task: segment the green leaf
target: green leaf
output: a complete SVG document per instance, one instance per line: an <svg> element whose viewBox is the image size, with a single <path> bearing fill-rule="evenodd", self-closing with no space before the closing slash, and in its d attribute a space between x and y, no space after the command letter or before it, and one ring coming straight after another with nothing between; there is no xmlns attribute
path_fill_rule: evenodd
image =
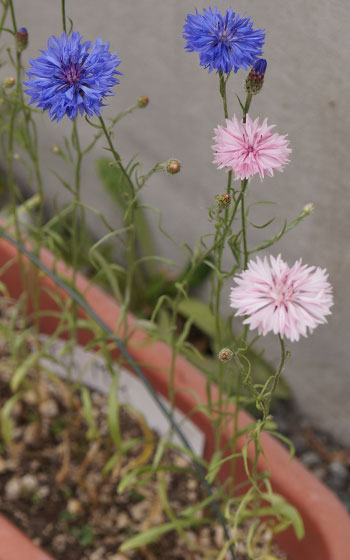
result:
<svg viewBox="0 0 350 560"><path fill-rule="evenodd" d="M88 439L94 439L99 437L99 432L96 425L93 413L92 401L91 400L90 393L87 387L83 386L81 389L81 395L83 407L83 414L86 421L89 427L87 434Z"/></svg>
<svg viewBox="0 0 350 560"><path fill-rule="evenodd" d="M1 421L0 423L1 429L1 434L4 441L7 445L10 445L12 441L13 423L11 416L11 411L16 402L23 396L23 392L14 395L6 401L2 408L0 417Z"/></svg>
<svg viewBox="0 0 350 560"><path fill-rule="evenodd" d="M178 308L179 312L187 318L192 318L193 324L208 336L214 340L216 335L216 330L215 317L210 310L207 304L196 298L188 298L181 302ZM222 327L224 323L222 320Z"/></svg>
<svg viewBox="0 0 350 560"><path fill-rule="evenodd" d="M165 534L173 530L182 529L191 526L202 524L208 521L204 519L188 519L184 520L178 520L153 527L152 528L137 535L129 539L122 544L119 550L122 552L132 549L141 547L151 543L155 541Z"/></svg>
<svg viewBox="0 0 350 560"><path fill-rule="evenodd" d="M10 384L11 389L15 392L18 388L28 373L31 368L35 366L41 355L41 352L36 352L29 355L24 361L15 371L11 379Z"/></svg>
<svg viewBox="0 0 350 560"><path fill-rule="evenodd" d="M288 520L292 525L294 529L296 535L298 539L302 539L304 537L305 533L303 521L297 509L286 501L283 496L276 494L267 493L263 493L262 498L270 502L272 507L261 508L258 513L262 515L266 515L272 514L278 516L282 516Z"/></svg>

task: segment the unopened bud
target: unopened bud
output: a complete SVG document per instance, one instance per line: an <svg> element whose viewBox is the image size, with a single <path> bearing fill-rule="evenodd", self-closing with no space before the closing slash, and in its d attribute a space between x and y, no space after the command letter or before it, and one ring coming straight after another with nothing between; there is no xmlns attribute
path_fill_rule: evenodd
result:
<svg viewBox="0 0 350 560"><path fill-rule="evenodd" d="M147 106L149 102L149 98L146 96L139 96L137 100L137 104L139 108L143 108Z"/></svg>
<svg viewBox="0 0 350 560"><path fill-rule="evenodd" d="M61 152L60 148L56 145L52 145L54 146L51 146L51 152L55 154L59 154Z"/></svg>
<svg viewBox="0 0 350 560"><path fill-rule="evenodd" d="M3 83L3 87L6 88L10 88L14 86L15 82L15 78L13 77L8 77L4 79Z"/></svg>
<svg viewBox="0 0 350 560"><path fill-rule="evenodd" d="M252 95L256 94L261 90L263 86L265 73L267 65L267 61L264 59L258 59L253 66L250 71L246 79L245 85L245 89L247 93Z"/></svg>
<svg viewBox="0 0 350 560"><path fill-rule="evenodd" d="M314 207L315 208L313 203L309 203L304 206L303 211L304 214L309 215L314 211Z"/></svg>
<svg viewBox="0 0 350 560"><path fill-rule="evenodd" d="M217 211L220 212L229 206L231 202L231 198L229 194L227 193L219 195L218 195L214 198L216 198L217 206Z"/></svg>
<svg viewBox="0 0 350 560"><path fill-rule="evenodd" d="M18 52L22 51L27 47L28 43L28 33L27 28L23 27L19 29L18 29L15 38L16 36L16 43Z"/></svg>
<svg viewBox="0 0 350 560"><path fill-rule="evenodd" d="M231 349L225 347L221 349L218 355L219 360L223 362L227 362L231 360L233 356L233 351L232 353Z"/></svg>
<svg viewBox="0 0 350 560"><path fill-rule="evenodd" d="M181 165L179 161L174 159L170 159L166 162L165 167L167 173L171 174L175 174L179 172L181 168Z"/></svg>

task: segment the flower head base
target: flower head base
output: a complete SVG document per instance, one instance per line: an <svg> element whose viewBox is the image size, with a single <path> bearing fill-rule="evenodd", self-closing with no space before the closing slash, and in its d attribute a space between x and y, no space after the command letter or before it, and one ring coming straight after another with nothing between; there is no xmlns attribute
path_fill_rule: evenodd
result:
<svg viewBox="0 0 350 560"><path fill-rule="evenodd" d="M167 173L170 174L176 174L180 172L181 168L181 164L178 160L174 159L169 159L165 164L165 168Z"/></svg>
<svg viewBox="0 0 350 560"><path fill-rule="evenodd" d="M64 32L60 38L52 36L48 41L46 50L36 60L30 60L31 68L27 73L29 80L25 84L27 88L26 93L31 96L30 103L36 103L43 111L48 110L52 120L60 121L65 114L73 121L79 112L82 116L85 112L88 116L100 115L100 108L104 106L103 101L106 96L113 95L111 88L120 82L115 76L121 73L115 69L121 63L115 54L109 53L109 43L103 45L101 39L97 39L93 45L90 41L82 42L82 36L77 32L73 32L68 38Z"/></svg>
<svg viewBox="0 0 350 560"><path fill-rule="evenodd" d="M218 355L219 360L223 362L227 362L231 360L233 356L233 353L231 349L226 347L221 349Z"/></svg>
<svg viewBox="0 0 350 560"><path fill-rule="evenodd" d="M303 209L303 213L306 215L308 215L312 214L315 208L314 203L310 202L305 205Z"/></svg>
<svg viewBox="0 0 350 560"><path fill-rule="evenodd" d="M258 173L262 181L265 174L273 177L273 170L282 171L285 164L289 162L288 155L292 151L288 148L289 142L286 137L271 132L274 125L267 126L267 120L266 118L260 126L258 117L254 122L246 114L246 123L240 122L235 115L232 120L226 119L227 127L219 126L215 131L214 139L216 143L213 147L215 154L214 163L218 164L219 169L225 167L229 170L233 170L235 175L235 179L247 179Z"/></svg>
<svg viewBox="0 0 350 560"><path fill-rule="evenodd" d="M264 59L258 59L255 63L251 69L246 79L245 84L245 89L248 94L254 95L261 91L264 81L265 71L266 73L267 61Z"/></svg>
<svg viewBox="0 0 350 560"><path fill-rule="evenodd" d="M183 37L187 42L185 49L190 52L199 51L200 64L210 72L214 69L218 72L229 73L233 68L236 73L240 68L247 70L262 53L265 36L265 32L261 29L253 30L253 23L249 17L242 17L234 12L231 6L223 16L215 6L214 12L210 6L208 10L203 9L203 15L198 13L188 15L184 27Z"/></svg>
<svg viewBox="0 0 350 560"><path fill-rule="evenodd" d="M227 208L228 208L231 202L231 198L230 194L226 193L218 195L217 194L215 198L216 200L216 204L218 213Z"/></svg>
<svg viewBox="0 0 350 560"><path fill-rule="evenodd" d="M11 76L6 78L5 78L2 85L3 85L4 88L8 89L14 86L15 84L15 78Z"/></svg>
<svg viewBox="0 0 350 560"><path fill-rule="evenodd" d="M22 27L17 30L15 37L17 49L18 52L22 52L28 45L28 32L26 28Z"/></svg>
<svg viewBox="0 0 350 560"><path fill-rule="evenodd" d="M149 101L149 98L146 96L139 96L137 100L137 106L140 108L144 108L148 105Z"/></svg>
<svg viewBox="0 0 350 560"><path fill-rule="evenodd" d="M236 316L247 316L243 322L249 325L251 330L258 328L259 334L265 335L271 331L292 341L298 341L301 335L306 337L318 324L327 323L325 317L331 313L330 308L333 304L332 287L327 280L328 276L326 270L301 264L301 259L290 268L279 256L275 258L271 256L269 264L267 257L262 261L258 258L254 261L249 261L247 269L235 277L236 286L231 289L230 300L230 306L237 309Z"/></svg>

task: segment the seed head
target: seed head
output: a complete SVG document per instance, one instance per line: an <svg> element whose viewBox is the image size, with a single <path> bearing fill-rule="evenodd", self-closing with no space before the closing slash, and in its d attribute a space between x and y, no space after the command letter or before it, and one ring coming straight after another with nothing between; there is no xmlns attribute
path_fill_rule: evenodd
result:
<svg viewBox="0 0 350 560"><path fill-rule="evenodd" d="M21 52L27 47L28 43L28 33L27 28L23 27L19 29L18 29L15 36L16 40L17 52Z"/></svg>
<svg viewBox="0 0 350 560"><path fill-rule="evenodd" d="M3 83L3 87L6 88L10 88L14 86L15 84L15 78L11 76L4 79Z"/></svg>
<svg viewBox="0 0 350 560"><path fill-rule="evenodd" d="M180 162L178 160L174 159L170 159L166 162L165 167L167 173L171 174L175 174L179 172L180 172L181 166Z"/></svg>
<svg viewBox="0 0 350 560"><path fill-rule="evenodd" d="M227 362L231 360L233 356L233 352L228 348L226 347L221 349L218 355L219 360L223 362Z"/></svg>
<svg viewBox="0 0 350 560"><path fill-rule="evenodd" d="M146 96L139 96L137 100L137 104L139 108L143 108L147 106L149 102L149 98Z"/></svg>

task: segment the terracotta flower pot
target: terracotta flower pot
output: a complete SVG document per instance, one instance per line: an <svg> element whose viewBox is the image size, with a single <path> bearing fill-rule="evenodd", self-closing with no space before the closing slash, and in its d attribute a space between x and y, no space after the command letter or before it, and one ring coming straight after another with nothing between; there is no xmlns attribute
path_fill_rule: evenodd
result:
<svg viewBox="0 0 350 560"><path fill-rule="evenodd" d="M344 507L333 494L295 459L291 462L288 451L270 436L263 433L262 441L267 461L260 455L259 470L270 470L273 489L297 508L303 519L306 535L302 540L298 541L291 528L279 535L279 543L292 560L349 560L350 556L349 536L350 532L350 519ZM171 356L171 349L162 342L151 341L147 335L135 327L135 319L129 315L128 322L130 333L128 349L135 361L146 365L142 366L143 372L156 390L163 396L168 397L168 367ZM176 361L175 383L176 397L176 405L184 414L188 414L198 404L191 391L195 391L200 401L206 402L205 381L203 376L180 355ZM35 547L22 535L0 516L0 560L48 560L49 556ZM77 286L87 302L109 327L114 329L120 315L120 308L114 300L82 276L78 275ZM23 291L20 276L16 249L4 240L0 240L0 268L7 264L1 279L6 285L11 297L18 298ZM50 296L50 291L59 294L63 302L67 296L50 278L40 273L40 309L57 310L57 305ZM191 419L205 434L205 458L209 459L214 449L213 429L209 419L201 412L197 410L191 415ZM63 263L55 261L54 256L44 249L41 254L42 262L51 269L54 265L58 274L69 275L69 271ZM57 319L46 316L40 319L40 329L45 333L50 334L55 330ZM33 268L23 256L22 261L27 270L26 279L29 287L33 281ZM252 422L252 418L242 410L239 414L239 427L243 428ZM78 335L80 344L86 344L92 336L90 332L80 329ZM237 469L238 482L245 479L244 466L238 464ZM226 428L224 441L230 437L231 425ZM225 467L219 475L223 478L228 475ZM240 450L246 440L241 439L237 444ZM211 396L215 402L215 389ZM27 553L20 547L28 547ZM116 349L114 357L119 357Z"/></svg>

